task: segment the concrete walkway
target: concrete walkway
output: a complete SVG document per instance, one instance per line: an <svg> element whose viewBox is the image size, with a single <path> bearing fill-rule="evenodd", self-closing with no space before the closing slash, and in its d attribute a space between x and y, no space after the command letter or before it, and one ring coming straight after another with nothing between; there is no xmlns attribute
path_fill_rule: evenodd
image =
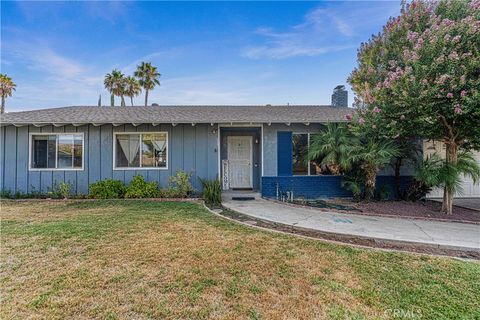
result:
<svg viewBox="0 0 480 320"><path fill-rule="evenodd" d="M397 241L437 246L442 248L459 250L480 251L480 225L408 219L393 218L324 212L313 209L286 205L258 198L252 201L234 201L229 198L224 198L224 206L234 211L257 218L283 224L325 232L363 237L382 240Z"/></svg>

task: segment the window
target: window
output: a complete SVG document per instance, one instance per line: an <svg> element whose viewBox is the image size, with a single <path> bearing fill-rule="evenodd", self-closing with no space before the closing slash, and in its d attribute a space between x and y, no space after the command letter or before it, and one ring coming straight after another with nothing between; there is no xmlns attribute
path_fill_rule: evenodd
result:
<svg viewBox="0 0 480 320"><path fill-rule="evenodd" d="M156 133L118 133L114 135L114 165L115 169L140 168L148 168L167 169L167 147L168 141L166 132L158 132Z"/></svg>
<svg viewBox="0 0 480 320"><path fill-rule="evenodd" d="M44 169L49 170L83 170L83 143L84 145L83 133L70 133L64 134L50 133L48 134L32 134L31 137L30 160L30 169L36 170L34 169L40 170Z"/></svg>
<svg viewBox="0 0 480 320"><path fill-rule="evenodd" d="M306 161L306 157L308 152L308 134L292 134L292 145L293 149L292 156L292 161L293 169L292 171L293 175L308 175L308 166Z"/></svg>
<svg viewBox="0 0 480 320"><path fill-rule="evenodd" d="M293 149L292 156L292 171L293 175L317 175L321 174L321 167L314 161L307 162L307 156L309 148L310 142L310 133L292 133L292 145Z"/></svg>

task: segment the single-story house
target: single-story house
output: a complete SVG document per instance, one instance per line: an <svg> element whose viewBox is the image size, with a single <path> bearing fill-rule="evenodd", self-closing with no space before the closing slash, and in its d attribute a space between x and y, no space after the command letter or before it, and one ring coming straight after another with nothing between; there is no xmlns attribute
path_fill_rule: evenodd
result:
<svg viewBox="0 0 480 320"><path fill-rule="evenodd" d="M295 197L316 198L334 196L350 196L349 192L341 187L341 177L322 174L322 168L313 162L308 165L299 160L308 150L310 134L320 131L327 122L344 122L346 114L351 114L353 110L349 108L313 105L287 105L211 106L200 105L194 106L105 107L89 106L78 106L6 113L1 116L0 181L0 190L23 193L47 192L60 182L69 183L75 193L87 194L89 185L94 182L105 179L117 179L127 183L137 174L143 175L147 181L157 181L161 187L167 186L169 177L181 170L192 173L192 183L197 190L202 189L198 178L221 179L224 190L245 189L259 191L265 197L275 197L280 193L291 191ZM393 190L393 177L388 170L378 177L378 186L387 185Z"/></svg>

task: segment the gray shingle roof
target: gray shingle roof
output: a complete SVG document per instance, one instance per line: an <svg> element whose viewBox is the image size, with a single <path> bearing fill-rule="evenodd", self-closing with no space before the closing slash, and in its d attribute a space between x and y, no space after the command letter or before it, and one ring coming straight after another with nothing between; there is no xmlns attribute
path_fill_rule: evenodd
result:
<svg viewBox="0 0 480 320"><path fill-rule="evenodd" d="M227 123L248 123L252 122L259 123L266 123L339 122L345 120L345 115L353 113L353 109L337 107L313 105L250 105L246 106L208 105L191 105L187 106L155 106L113 107L77 106L5 113L1 116L0 125L13 124L17 125L34 124L84 124L93 123L97 124L112 123L116 124L133 123Z"/></svg>

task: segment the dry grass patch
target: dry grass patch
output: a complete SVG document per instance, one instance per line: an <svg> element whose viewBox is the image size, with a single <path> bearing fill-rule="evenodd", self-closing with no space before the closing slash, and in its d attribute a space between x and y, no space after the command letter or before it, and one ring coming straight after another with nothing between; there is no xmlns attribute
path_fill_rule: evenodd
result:
<svg viewBox="0 0 480 320"><path fill-rule="evenodd" d="M1 273L2 299L1 318L101 318L150 319L154 318L265 319L360 319L389 318L383 311L393 308L422 310L423 319L454 318L459 315L468 318L475 318L480 296L480 268L478 264L453 260L357 249L260 231L226 221L211 215L195 203L169 203L122 200L93 202L46 202L2 202L2 266Z"/></svg>

